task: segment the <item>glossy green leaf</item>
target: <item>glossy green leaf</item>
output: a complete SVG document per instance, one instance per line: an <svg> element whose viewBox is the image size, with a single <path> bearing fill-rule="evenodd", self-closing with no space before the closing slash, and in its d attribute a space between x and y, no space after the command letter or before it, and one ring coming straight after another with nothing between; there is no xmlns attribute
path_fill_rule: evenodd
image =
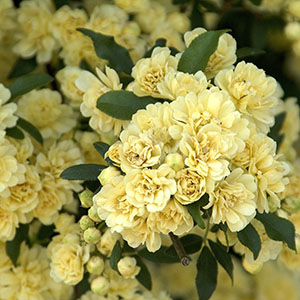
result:
<svg viewBox="0 0 300 300"><path fill-rule="evenodd" d="M19 58L16 62L11 71L8 77L9 79L14 78L21 76L22 76L31 72L37 67L37 63L36 62L35 57L28 59Z"/></svg>
<svg viewBox="0 0 300 300"><path fill-rule="evenodd" d="M220 36L227 32L229 30L219 30L217 31L208 31L200 35L193 40L189 46L183 53L179 61L178 66L178 71L194 74L199 70L204 71L208 63L210 56L216 51L218 44Z"/></svg>
<svg viewBox="0 0 300 300"><path fill-rule="evenodd" d="M203 240L201 236L194 234L189 234L179 239L183 246L186 253L187 254L193 254L199 251L201 248ZM172 245L166 249L166 254L174 256L177 256L177 253L174 246Z"/></svg>
<svg viewBox="0 0 300 300"><path fill-rule="evenodd" d="M233 265L231 255L229 254L224 246L209 240L209 245L215 257L220 264L225 270L230 277L233 283Z"/></svg>
<svg viewBox="0 0 300 300"><path fill-rule="evenodd" d="M157 263L175 263L180 262L179 258L177 257L166 254L166 251L167 247L163 246L157 251L155 252L150 252L146 249L148 248L144 248L138 252L138 255L150 261Z"/></svg>
<svg viewBox="0 0 300 300"><path fill-rule="evenodd" d="M202 11L201 13L199 9L200 5L200 0L194 0L193 3L192 12L190 17L191 21L191 29L193 29L199 27L204 27L204 17Z"/></svg>
<svg viewBox="0 0 300 300"><path fill-rule="evenodd" d="M82 180L93 181L97 181L100 173L107 166L95 164L81 164L79 165L75 165L68 168L61 173L60 177L64 179L71 180Z"/></svg>
<svg viewBox="0 0 300 300"><path fill-rule="evenodd" d="M111 268L119 272L118 269L117 265L120 260L122 257L122 250L121 245L119 239L115 244L110 257L110 264Z"/></svg>
<svg viewBox="0 0 300 300"><path fill-rule="evenodd" d="M265 51L258 49L247 47L242 47L244 48L239 48L236 52L237 58L240 60L244 59L244 58L256 56L262 55L266 53Z"/></svg>
<svg viewBox="0 0 300 300"><path fill-rule="evenodd" d="M139 273L136 276L136 278L146 289L151 290L152 288L152 282L151 275L147 267L139 256L134 256L137 262L137 265L141 268Z"/></svg>
<svg viewBox="0 0 300 300"><path fill-rule="evenodd" d="M13 99L17 97L25 94L29 92L34 89L41 88L39 87L45 86L52 82L54 78L47 74L39 73L41 74L30 74L19 77L8 87L11 93L11 99Z"/></svg>
<svg viewBox="0 0 300 300"><path fill-rule="evenodd" d="M6 252L9 257L15 266L17 265L17 261L19 256L21 243L25 240L26 240L28 235L29 225L27 224L20 224L19 228L17 228L16 234L13 240L11 241L7 241L6 244Z"/></svg>
<svg viewBox="0 0 300 300"><path fill-rule="evenodd" d="M204 206L208 203L208 196L206 193L205 195L201 197L201 199L191 204L187 205L188 210L190 214L193 218L196 223L200 228L205 229L205 224L201 214L202 214L200 208Z"/></svg>
<svg viewBox="0 0 300 300"><path fill-rule="evenodd" d="M159 100L152 97L137 97L134 93L129 91L120 90L118 91L111 91L106 93L99 97L97 104L97 108L108 115L115 118L122 120L131 120L133 114L134 114L140 109L145 109L147 105L153 103L155 103Z"/></svg>
<svg viewBox="0 0 300 300"><path fill-rule="evenodd" d="M19 116L17 123L18 126L20 127L29 134L36 140L40 143L42 144L43 142L43 138L38 129L32 124L24 119L20 117Z"/></svg>
<svg viewBox="0 0 300 300"><path fill-rule="evenodd" d="M259 212L256 216L256 220L257 219L263 224L267 234L269 238L270 238L277 241L281 241L287 244L290 249L295 250L296 250L295 241L295 228L293 224L287 219L282 218L276 215L271 213L267 214L268 213L259 214Z"/></svg>
<svg viewBox="0 0 300 300"><path fill-rule="evenodd" d="M88 29L82 28L78 28L77 30L84 34L92 39L96 53L99 58L108 60L110 66L119 72L124 72L130 75L133 64L127 49L126 49L115 42L114 37L102 34Z"/></svg>
<svg viewBox="0 0 300 300"><path fill-rule="evenodd" d="M109 157L105 158L105 155L108 150L110 146L110 145L107 144L103 142L95 142L93 145L94 147L101 156L105 159L108 164L112 165L114 163L108 158Z"/></svg>
<svg viewBox="0 0 300 300"><path fill-rule="evenodd" d="M250 250L253 254L254 259L256 259L258 256L261 249L261 241L259 235L253 225L249 223L244 229L238 232L237 233L239 241Z"/></svg>
<svg viewBox="0 0 300 300"><path fill-rule="evenodd" d="M218 268L216 259L215 258L207 246L205 246L202 251L198 259L197 263L197 267L196 286L198 294L199 300L207 300L210 298L216 287L217 283Z"/></svg>
<svg viewBox="0 0 300 300"><path fill-rule="evenodd" d="M23 132L17 127L13 127L11 128L7 128L6 131L6 135L12 137L16 139L24 139L25 136Z"/></svg>

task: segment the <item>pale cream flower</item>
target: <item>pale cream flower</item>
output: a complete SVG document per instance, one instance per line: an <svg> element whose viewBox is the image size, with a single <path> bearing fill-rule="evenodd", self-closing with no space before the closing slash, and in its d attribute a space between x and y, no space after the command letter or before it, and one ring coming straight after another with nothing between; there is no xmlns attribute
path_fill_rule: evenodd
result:
<svg viewBox="0 0 300 300"><path fill-rule="evenodd" d="M168 233L172 232L177 235L181 235L188 232L193 228L194 224L193 218L189 213L186 207L182 206L179 202L174 199L170 199L167 204L163 210L155 212L149 214L147 221L147 223L151 230L160 232L164 234L168 234Z"/></svg>
<svg viewBox="0 0 300 300"><path fill-rule="evenodd" d="M218 184L216 188L210 195L208 204L205 208L213 207L212 208L211 222L217 224L226 222L231 232L239 231L246 227L254 217L256 213L255 193L257 186L254 181L254 177L249 174L245 174L242 169L239 168L232 171L228 177Z"/></svg>
<svg viewBox="0 0 300 300"><path fill-rule="evenodd" d="M222 180L225 176L229 175L229 161L225 159L223 153L225 153L228 146L222 142L222 134L220 128L216 125L209 124L204 126L198 131L197 135L184 134L180 142L180 149L185 157L185 164L191 169L195 171L206 179L206 188L208 193L213 190L215 181Z"/></svg>
<svg viewBox="0 0 300 300"><path fill-rule="evenodd" d="M134 257L130 257L128 256L119 260L117 266L120 273L124 278L135 278L136 275L140 272L141 268L138 266L137 265L136 259Z"/></svg>
<svg viewBox="0 0 300 300"><path fill-rule="evenodd" d="M0 138L0 197L7 197L10 195L9 188L22 183L25 181L24 172L25 174L25 165L18 163L16 158L17 150L7 139L2 136Z"/></svg>
<svg viewBox="0 0 300 300"><path fill-rule="evenodd" d="M63 299L70 300L73 292L70 288L65 287L61 284L55 283L49 274L49 262L46 253L46 249L38 245L33 245L33 247L29 249L27 245L23 242L21 245L20 254L18 260L18 266L4 272L1 275L0 292L4 299L15 299L50 300L60 300L63 294Z"/></svg>
<svg viewBox="0 0 300 300"><path fill-rule="evenodd" d="M67 234L63 239L62 243L58 243L51 249L50 256L51 263L50 264L51 270L50 275L55 281L59 282L63 282L69 285L74 285L81 281L83 277L84 269L84 264L88 261L89 257L89 249L85 247L80 245L80 241L79 236L72 234Z"/></svg>
<svg viewBox="0 0 300 300"><path fill-rule="evenodd" d="M298 1L292 0L290 1L288 1L287 8L288 11L292 16L293 17L299 20L300 18L300 3Z"/></svg>
<svg viewBox="0 0 300 300"><path fill-rule="evenodd" d="M9 270L12 266L13 265L12 262L8 256L6 252L6 244L4 242L0 242L0 274L5 271Z"/></svg>
<svg viewBox="0 0 300 300"><path fill-rule="evenodd" d="M132 121L142 132L147 134L155 144L163 143L162 152L167 153L173 152L177 150L180 137L176 140L170 135L169 130L171 126L176 124L173 115L173 111L169 103L158 103L147 105L146 109L142 109L137 111L132 117Z"/></svg>
<svg viewBox="0 0 300 300"><path fill-rule="evenodd" d="M174 198L183 205L187 205L199 200L203 196L206 191L206 182L204 177L200 175L195 171L189 168L185 168L176 173L177 192L174 194Z"/></svg>
<svg viewBox="0 0 300 300"><path fill-rule="evenodd" d="M9 142L17 149L16 158L18 162L23 164L27 162L28 159L32 156L34 148L33 145L31 138L26 133L24 139L16 139L8 137Z"/></svg>
<svg viewBox="0 0 300 300"><path fill-rule="evenodd" d="M239 242L234 246L234 250L243 255L245 255L244 258L248 263L250 265L260 265L270 260L275 260L278 256L282 249L282 242L277 241L270 239L266 233L266 232L262 223L255 219L253 219L250 223L254 226L260 237L261 243L261 249L258 256L256 260L254 260L253 255L253 253L246 247Z"/></svg>
<svg viewBox="0 0 300 300"><path fill-rule="evenodd" d="M104 255L108 257L110 257L111 254L116 242L120 239L120 235L116 232L112 232L110 228L107 228L107 229L101 237L101 238L98 244L97 245L97 250Z"/></svg>
<svg viewBox="0 0 300 300"><path fill-rule="evenodd" d="M208 85L207 80L203 72L199 71L195 74L190 74L177 71L171 71L167 73L162 82L158 83L157 87L161 96L161 97L173 100L177 99L180 96L185 96L191 92L198 94L202 92L206 89Z"/></svg>
<svg viewBox="0 0 300 300"><path fill-rule="evenodd" d="M171 132L178 132L182 131L191 135L197 135L201 128L208 124L219 127L222 133L220 137L223 141L223 146L228 145L227 146L223 153L226 157L230 158L243 150L245 146L245 140L249 139L250 132L248 128L248 121L240 116L242 115L237 110L227 94L216 88L209 89L211 90L206 90L199 94L190 93L183 97L178 98L177 101L172 102L170 106L172 106L174 118L177 122L178 125L170 128ZM176 137L174 133L172 137Z"/></svg>
<svg viewBox="0 0 300 300"><path fill-rule="evenodd" d="M220 71L227 68L231 67L235 63L237 58L235 53L237 45L235 40L230 34L226 33L219 38L218 45L216 51L212 54L204 71L204 72L208 79L213 78ZM188 47L195 38L207 31L203 28L199 27L185 33L184 36L186 47Z"/></svg>
<svg viewBox="0 0 300 300"><path fill-rule="evenodd" d="M0 41L4 41L8 36L9 33L10 35L14 29L15 31L16 23L15 17L16 15L16 11L14 7L14 4L12 0L2 0L0 4Z"/></svg>
<svg viewBox="0 0 300 300"><path fill-rule="evenodd" d="M76 39L81 37L81 33L80 33L75 29L78 28L84 27L88 20L86 12L82 9L72 9L69 5L64 5L55 12L53 16L50 30L53 35L59 42L62 47Z"/></svg>
<svg viewBox="0 0 300 300"><path fill-rule="evenodd" d="M8 210L4 208L3 209L1 203L0 206L0 241L4 241L11 240L14 238L16 231L17 226L18 228L19 220L19 215L17 211Z"/></svg>
<svg viewBox="0 0 300 300"><path fill-rule="evenodd" d="M69 132L76 124L76 120L72 108L66 104L62 104L62 97L57 91L53 91L49 89L42 89L40 90L34 90L21 97L18 102L18 109L17 113L22 117L33 124L40 130L41 134L45 139L49 138L53 138L57 139L63 134Z"/></svg>
<svg viewBox="0 0 300 300"><path fill-rule="evenodd" d="M276 80L271 77L267 77L265 73L262 69L258 69L254 64L250 63L240 62L235 68L234 70L224 70L218 73L215 79L216 85L228 92L237 109L247 118L257 126L258 130L267 133L270 127L274 125L274 109L278 104L279 100L275 96L277 84Z"/></svg>
<svg viewBox="0 0 300 300"><path fill-rule="evenodd" d="M10 100L11 94L10 90L6 88L5 87L4 85L0 83L0 132L2 136L3 132L6 128L13 127L16 125L17 120L17 116L14 115L17 109L17 104L13 103L4 104Z"/></svg>
<svg viewBox="0 0 300 300"><path fill-rule="evenodd" d="M119 167L121 162L120 157L121 146L122 146L120 141L118 141L116 142L110 146L108 150L105 155L105 158L109 158L114 164L114 165Z"/></svg>
<svg viewBox="0 0 300 300"><path fill-rule="evenodd" d="M121 174L120 170L113 166L109 166L101 171L100 176L99 174L98 179L102 186L106 185L104 184L109 184L114 177L121 175Z"/></svg>
<svg viewBox="0 0 300 300"><path fill-rule="evenodd" d="M178 32L182 34L183 34L190 29L191 23L191 22L188 16L184 13L182 13L178 11L173 11L167 15L167 22Z"/></svg>
<svg viewBox="0 0 300 300"><path fill-rule="evenodd" d="M149 212L154 212L163 210L167 204L171 196L171 195L175 194L176 190L175 171L165 164L161 164L158 169L151 169L145 168L141 170L130 170L126 175L124 179L124 185L125 185L127 201L133 205L138 208L146 207Z"/></svg>
<svg viewBox="0 0 300 300"><path fill-rule="evenodd" d="M120 161L120 165L121 169L125 172L129 171L130 169L150 167L155 165L159 163L160 161L163 143L156 144L147 133L142 133L139 129L135 124L130 124L126 129L122 131L120 135L120 139L122 143L119 149Z"/></svg>
<svg viewBox="0 0 300 300"><path fill-rule="evenodd" d="M70 215L66 213L61 213L54 223L56 228L55 231L60 233L60 235L64 235L63 236L69 233L80 233L80 228L79 224L75 222L75 217L74 215Z"/></svg>
<svg viewBox="0 0 300 300"><path fill-rule="evenodd" d="M65 96L67 98L70 100L70 104L75 108L79 108L82 102L83 97L84 93L75 85L75 82L79 76L82 70L80 68L72 66L66 66L66 67L60 70L56 73L56 78L60 84L60 87L62 92Z"/></svg>
<svg viewBox="0 0 300 300"><path fill-rule="evenodd" d="M117 300L119 299L118 296L114 295L109 295L109 294L106 296L100 296L96 294L91 291L89 291L85 293L78 299L81 300Z"/></svg>
<svg viewBox="0 0 300 300"><path fill-rule="evenodd" d="M114 0L114 3L119 7L126 11L128 13L135 13L148 10L150 3L150 1L148 0Z"/></svg>
<svg viewBox="0 0 300 300"><path fill-rule="evenodd" d="M138 96L146 96L161 97L158 88L158 83L162 82L165 76L168 72L177 70L178 59L171 55L171 51L166 47L156 47L153 51L150 58L143 58L138 61L135 65L132 70L132 76L135 80L130 84L130 89Z"/></svg>
<svg viewBox="0 0 300 300"><path fill-rule="evenodd" d="M122 126L129 122L119 120L109 116L101 111L96 106L98 98L103 95L103 94L112 90L120 90L122 87L119 77L116 71L106 66L106 70L105 73L101 71L97 68L96 70L98 77L87 71L82 71L78 78L75 82L76 86L84 93L83 101L80 107L81 113L86 117L90 117L89 123L92 128L97 131L106 133L114 129L115 136L120 133Z"/></svg>
<svg viewBox="0 0 300 300"><path fill-rule="evenodd" d="M54 10L53 3L49 0L28 0L20 4L20 7L17 11L19 27L21 31L20 35L18 37L18 41L13 50L19 55L25 58L33 57L35 54L38 63L46 63L50 61L54 52L58 47L58 45L51 33L51 24Z"/></svg>

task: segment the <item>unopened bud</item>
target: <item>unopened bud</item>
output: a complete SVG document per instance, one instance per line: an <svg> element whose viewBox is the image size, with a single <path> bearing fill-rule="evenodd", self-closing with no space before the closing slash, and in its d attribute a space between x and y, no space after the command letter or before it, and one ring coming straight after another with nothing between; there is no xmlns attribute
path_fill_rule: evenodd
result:
<svg viewBox="0 0 300 300"><path fill-rule="evenodd" d="M263 263L253 263L253 264L248 262L246 259L243 259L242 264L245 270L252 274L256 274L262 269Z"/></svg>
<svg viewBox="0 0 300 300"><path fill-rule="evenodd" d="M102 186L103 186L111 181L112 178L120 175L121 173L116 167L110 166L109 166L102 171L98 177L98 179L100 182Z"/></svg>
<svg viewBox="0 0 300 300"><path fill-rule="evenodd" d="M95 222L100 222L101 220L98 215L96 208L93 205L88 211L88 216L91 217L89 218Z"/></svg>
<svg viewBox="0 0 300 300"><path fill-rule="evenodd" d="M82 207L87 208L91 207L93 204L92 197L93 199L93 192L89 191L91 190L85 189L84 191L79 194L79 198L82 205Z"/></svg>
<svg viewBox="0 0 300 300"><path fill-rule="evenodd" d="M184 14L176 11L169 14L168 15L167 20L171 25L174 29L180 33L183 33L189 30L190 26L190 22L189 18Z"/></svg>
<svg viewBox="0 0 300 300"><path fill-rule="evenodd" d="M90 258L86 266L87 270L90 274L99 275L103 272L105 264L103 258L102 258L98 256L94 256Z"/></svg>
<svg viewBox="0 0 300 300"><path fill-rule="evenodd" d="M91 289L93 293L97 294L102 296L106 294L109 288L109 282L105 277L101 276L100 277L96 277L96 278L92 280L91 285Z"/></svg>
<svg viewBox="0 0 300 300"><path fill-rule="evenodd" d="M282 204L282 208L286 211L290 213L295 213L300 210L300 198L299 198L295 196L288 196L284 201Z"/></svg>
<svg viewBox="0 0 300 300"><path fill-rule="evenodd" d="M178 171L184 168L184 164L183 157L178 153L171 153L167 155L165 159L165 163L169 165L173 170Z"/></svg>
<svg viewBox="0 0 300 300"><path fill-rule="evenodd" d="M125 257L121 259L120 259L117 265L119 271L121 275L125 278L129 278L133 279L140 271L141 268L135 264L137 264L135 257Z"/></svg>
<svg viewBox="0 0 300 300"><path fill-rule="evenodd" d="M101 237L101 234L99 230L94 227L93 227L86 229L83 234L83 237L86 242L91 244L95 244L99 242Z"/></svg>
<svg viewBox="0 0 300 300"><path fill-rule="evenodd" d="M94 223L88 216L84 215L84 217L83 215L79 221L80 228L83 230L85 230L91 227L94 227Z"/></svg>
<svg viewBox="0 0 300 300"><path fill-rule="evenodd" d="M289 40L295 41L299 39L300 37L300 24L297 22L292 22L288 24L287 24L284 30L286 35Z"/></svg>

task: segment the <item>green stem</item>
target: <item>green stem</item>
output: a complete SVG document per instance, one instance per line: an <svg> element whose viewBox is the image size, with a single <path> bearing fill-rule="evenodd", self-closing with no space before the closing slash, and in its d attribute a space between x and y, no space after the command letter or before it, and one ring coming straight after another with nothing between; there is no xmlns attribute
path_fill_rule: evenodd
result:
<svg viewBox="0 0 300 300"><path fill-rule="evenodd" d="M206 245L207 243L207 237L209 232L210 226L210 220L211 216L209 216L207 220L207 224L205 234L203 240L203 245Z"/></svg>

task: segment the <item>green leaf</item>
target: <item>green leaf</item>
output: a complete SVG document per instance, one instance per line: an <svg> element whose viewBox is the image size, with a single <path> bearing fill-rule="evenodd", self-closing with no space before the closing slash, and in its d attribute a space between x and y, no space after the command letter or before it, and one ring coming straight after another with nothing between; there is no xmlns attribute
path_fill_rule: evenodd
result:
<svg viewBox="0 0 300 300"><path fill-rule="evenodd" d="M180 238L180 242L181 242L185 250L186 254L193 254L199 251L201 248L203 240L201 236L194 234L190 234ZM177 253L174 246L172 245L166 249L166 254L168 255L177 256Z"/></svg>
<svg viewBox="0 0 300 300"><path fill-rule="evenodd" d="M16 139L24 139L25 135L24 134L19 128L15 126L16 127L8 128L6 130L6 135L12 137Z"/></svg>
<svg viewBox="0 0 300 300"><path fill-rule="evenodd" d="M85 293L89 290L90 290L89 275L91 275L87 272L85 272L83 278L79 283L75 285L74 289L75 289L76 298L79 299L78 297L79 297Z"/></svg>
<svg viewBox="0 0 300 300"><path fill-rule="evenodd" d="M71 0L54 0L55 6L57 11L60 7L61 7L65 5L68 5L70 1Z"/></svg>
<svg viewBox="0 0 300 300"><path fill-rule="evenodd" d="M103 142L96 142L94 143L93 144L93 145L99 154L105 159L108 164L113 165L113 163L109 158L105 158L105 155L108 150L110 147L111 146Z"/></svg>
<svg viewBox="0 0 300 300"><path fill-rule="evenodd" d="M212 12L218 12L220 10L218 6L213 2L208 0L199 0L199 4L204 7L207 11Z"/></svg>
<svg viewBox="0 0 300 300"><path fill-rule="evenodd" d="M253 4L257 6L261 4L262 2L262 0L250 0Z"/></svg>
<svg viewBox="0 0 300 300"><path fill-rule="evenodd" d="M202 13L200 12L199 7L200 1L198 0L194 0L193 6L192 8L192 12L190 17L191 21L191 28L193 29L199 27L204 27L204 18Z"/></svg>
<svg viewBox="0 0 300 300"><path fill-rule="evenodd" d="M9 79L17 77L22 76L31 72L37 67L37 63L36 62L35 57L28 59L19 58L16 62L11 71L8 77Z"/></svg>
<svg viewBox="0 0 300 300"><path fill-rule="evenodd" d="M114 37L102 34L88 29L82 28L78 28L77 30L84 34L92 39L96 53L99 58L108 60L110 66L119 72L124 72L130 75L133 64L127 49L126 49L115 42Z"/></svg>
<svg viewBox="0 0 300 300"><path fill-rule="evenodd" d="M121 90L116 91L111 91L106 93L99 97L97 104L97 108L108 115L115 118L122 120L131 120L133 114L135 114L138 110L143 109L149 104L157 102L159 100L152 97L140 97L136 96L133 92Z"/></svg>
<svg viewBox="0 0 300 300"><path fill-rule="evenodd" d="M275 123L268 134L269 138L270 137L277 142L277 148L279 148L281 143L283 139L283 135L281 131L281 129L285 120L286 116L286 112L282 112L275 117Z"/></svg>
<svg viewBox="0 0 300 300"><path fill-rule="evenodd" d="M269 214L265 213L261 214L257 213L256 218L257 219L263 224L267 234L269 238L277 241L281 241L287 244L290 249L295 250L296 250L295 241L295 228L293 224L288 220L280 217L274 214L269 213Z"/></svg>
<svg viewBox="0 0 300 300"><path fill-rule="evenodd" d="M150 252L146 249L148 248L144 248L138 252L138 255L150 261L157 263L175 263L180 262L179 258L174 256L169 255L165 253L167 248L168 247L162 246L158 251L154 252Z"/></svg>
<svg viewBox="0 0 300 300"><path fill-rule="evenodd" d="M231 255L229 254L224 246L209 240L209 245L215 257L220 264L225 270L230 277L233 283L233 265Z"/></svg>
<svg viewBox="0 0 300 300"><path fill-rule="evenodd" d="M216 287L217 283L218 268L216 259L215 258L206 245L202 251L197 262L197 267L196 286L198 294L199 300L207 300L210 298Z"/></svg>
<svg viewBox="0 0 300 300"><path fill-rule="evenodd" d="M259 235L253 225L249 223L244 229L238 232L237 233L239 241L250 250L253 254L254 260L257 259L258 256L261 249L261 241Z"/></svg>
<svg viewBox="0 0 300 300"><path fill-rule="evenodd" d="M198 70L204 71L208 63L210 57L216 50L218 45L219 37L229 30L219 30L217 31L208 31L200 35L193 40L190 45L183 53L179 61L178 66L178 70L187 73L195 74Z"/></svg>
<svg viewBox="0 0 300 300"><path fill-rule="evenodd" d="M17 229L16 234L13 240L11 241L7 241L6 244L6 252L7 254L10 258L14 265L15 266L17 265L18 255L19 257L21 243L26 239L28 235L29 225L27 224L20 224L19 228Z"/></svg>
<svg viewBox="0 0 300 300"><path fill-rule="evenodd" d="M33 125L31 123L20 117L19 116L17 123L18 126L22 128L22 129L28 133L35 139L40 143L42 144L43 142L43 138L38 129Z"/></svg>
<svg viewBox="0 0 300 300"><path fill-rule="evenodd" d="M237 58L240 60L244 59L244 58L256 56L262 55L266 53L264 50L257 49L249 47L242 47L244 48L239 48L236 52Z"/></svg>
<svg viewBox="0 0 300 300"><path fill-rule="evenodd" d="M63 171L60 176L61 178L69 180L82 180L93 181L97 181L100 173L103 169L107 167L107 166L95 164L80 164L78 165L72 166Z"/></svg>
<svg viewBox="0 0 300 300"><path fill-rule="evenodd" d="M190 214L193 218L196 223L200 228L205 229L205 224L203 219L201 215L201 211L200 208L204 206L208 203L208 195L206 194L203 196L202 196L200 200L191 204L187 205L188 210Z"/></svg>
<svg viewBox="0 0 300 300"><path fill-rule="evenodd" d="M141 268L140 271L136 277L136 278L146 289L151 290L152 288L152 282L151 275L147 267L143 262L141 258L138 256L134 256L137 262L137 265Z"/></svg>
<svg viewBox="0 0 300 300"><path fill-rule="evenodd" d="M121 245L119 239L115 244L110 257L110 264L111 268L119 272L118 269L117 265L119 261L122 257L122 250Z"/></svg>
<svg viewBox="0 0 300 300"><path fill-rule="evenodd" d="M54 78L47 74L39 73L41 74L30 74L19 77L8 87L11 93L11 99L13 99L17 97L25 94L31 91L31 90L39 88L48 84L53 81Z"/></svg>

